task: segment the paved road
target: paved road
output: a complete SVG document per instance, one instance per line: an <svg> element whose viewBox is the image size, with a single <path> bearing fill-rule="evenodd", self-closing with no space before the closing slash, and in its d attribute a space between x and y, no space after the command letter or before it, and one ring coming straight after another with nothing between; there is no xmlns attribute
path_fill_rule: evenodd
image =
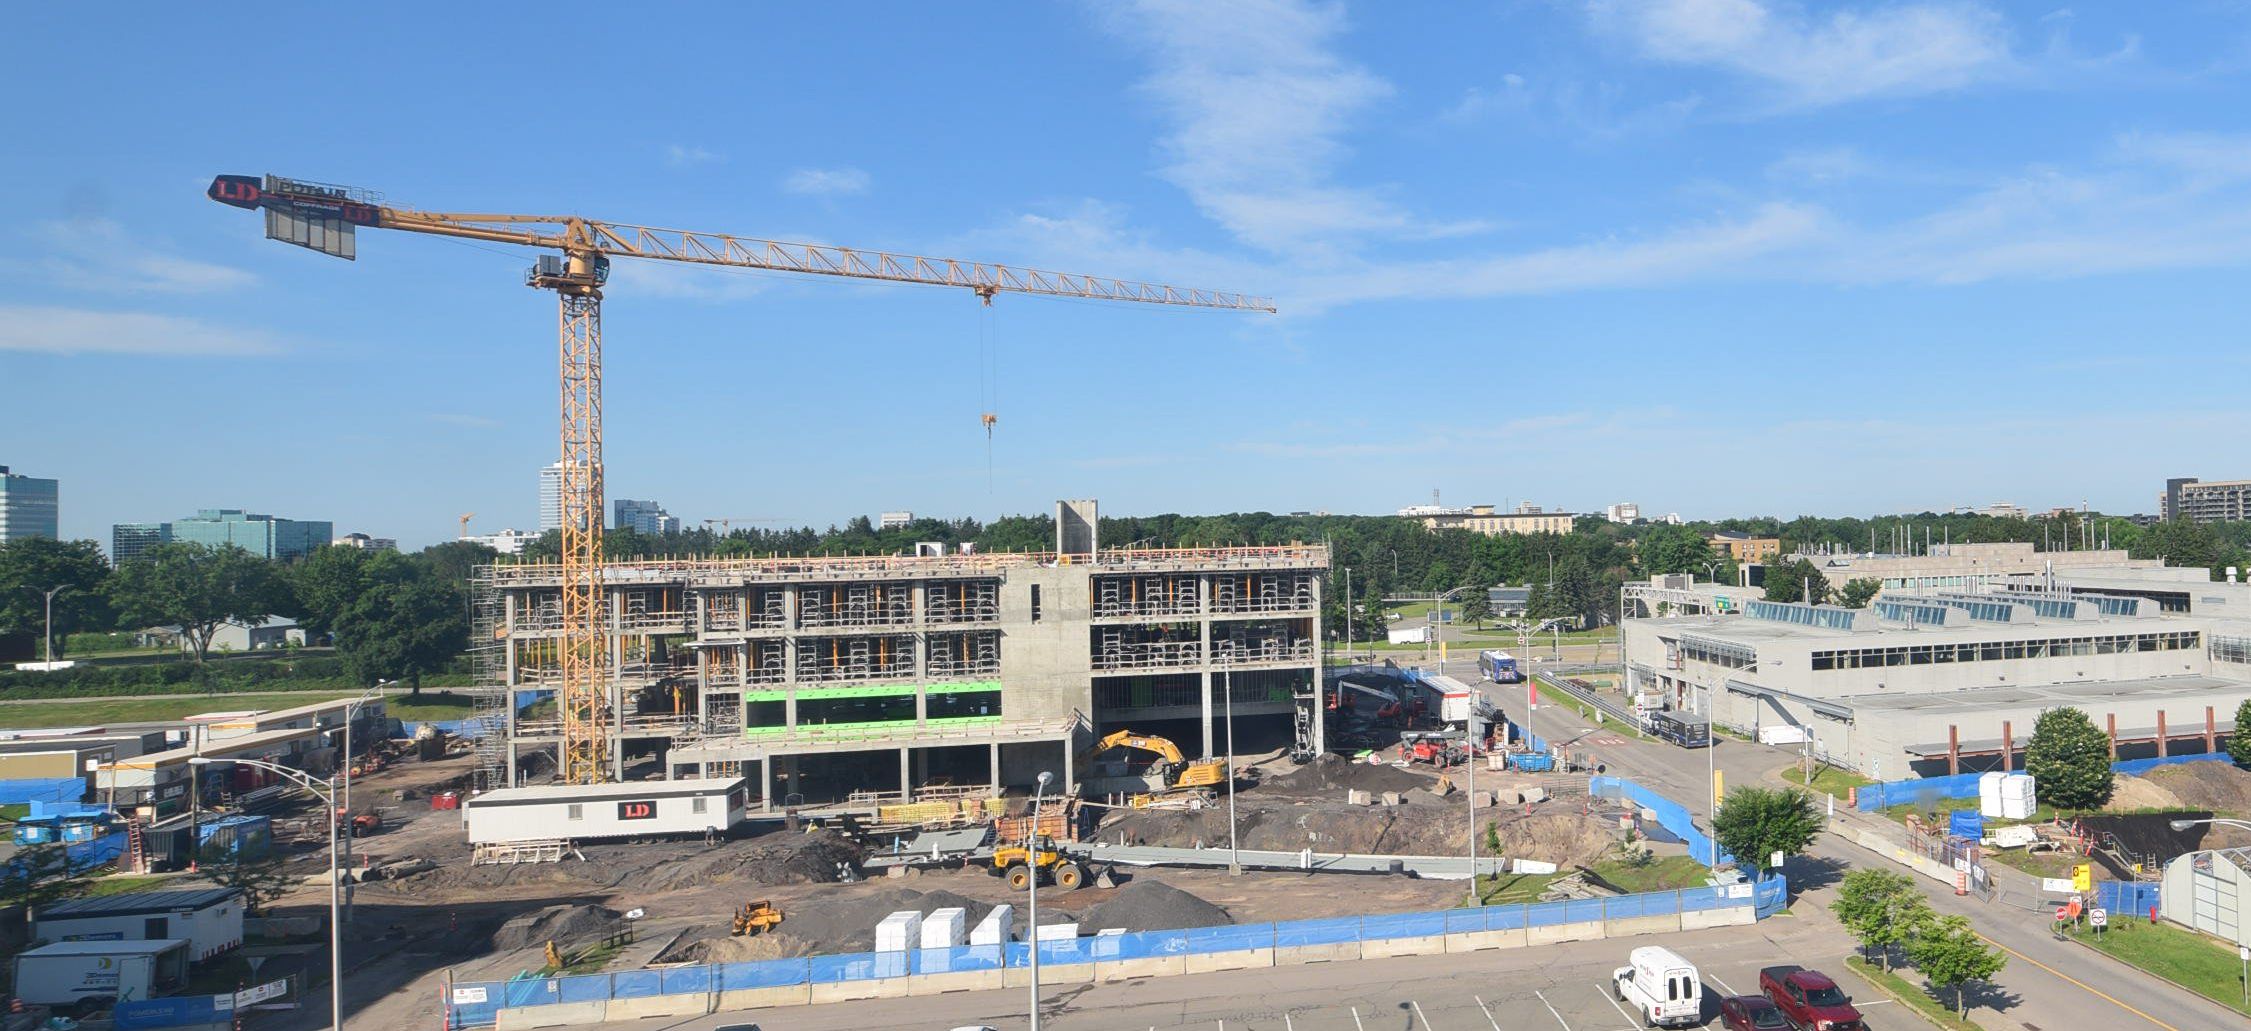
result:
<svg viewBox="0 0 2251 1031"><path fill-rule="evenodd" d="M1060 1031L1111 1029L1249 1031L1631 1031L1641 1024L1613 1000L1606 980L1633 946L1658 940L1639 938L1440 956L1322 964L1050 988L1043 994L1042 1025ZM862 1031L869 1028L936 1029L983 1025L1012 1029L1024 1027L1028 992L1019 989L894 1000L878 1000L699 1017L616 1022L600 1026L619 1031L702 1031L751 1020L776 1031ZM1831 926L1787 919L1688 933L1662 939L1698 963L1706 994L1706 1016L1715 1015L1718 995L1756 990L1756 970L1796 954L1839 954L1847 945ZM1885 1002L1869 1008L1873 1015L1898 1008ZM1892 1021L1878 1021L1879 1028L1908 1026Z"/></svg>
<svg viewBox="0 0 2251 1031"><path fill-rule="evenodd" d="M1971 1015L1991 1031L2020 1027L2034 1031L2101 1027L2118 1031L2243 1029L2243 1017L2071 943L2056 941L2049 932L2049 910L2038 908L2035 895L2013 890L1991 903L1956 896L1928 877L1915 877L1939 912L1967 916L1988 939L2011 954L1992 996ZM1716 750L1687 750L1656 741L1623 741L1597 750L1614 773L1634 778L1708 819L1708 763L1723 771L1727 787L1767 782L1796 759L1791 751L1725 739ZM1846 865L1900 869L1894 863L1840 837L1824 835L1811 850L1811 856L1788 867L1797 911L1826 908L1834 895L1827 887ZM1533 718L1534 731L1561 744L1582 735L1601 736L1572 710L1545 704ZM1484 684L1490 697L1516 720L1524 719L1526 702L1521 688ZM1890 821L1850 811L1837 799L1837 818L1847 825L1901 833ZM1474 684L1475 662L1449 664L1446 671Z"/></svg>

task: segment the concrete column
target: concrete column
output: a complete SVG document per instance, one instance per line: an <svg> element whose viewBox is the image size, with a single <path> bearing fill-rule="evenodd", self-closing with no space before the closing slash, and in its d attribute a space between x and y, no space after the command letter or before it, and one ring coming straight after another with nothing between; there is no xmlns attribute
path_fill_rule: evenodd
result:
<svg viewBox="0 0 2251 1031"><path fill-rule="evenodd" d="M2165 711L2161 708L2157 714L2157 754L2159 758L2167 757L2169 753L2169 738Z"/></svg>
<svg viewBox="0 0 2251 1031"><path fill-rule="evenodd" d="M1955 775L1959 773L1959 742L1958 725L1949 724L1948 757L1948 775Z"/></svg>
<svg viewBox="0 0 2251 1031"><path fill-rule="evenodd" d="M1060 743L1063 758L1061 787L1063 793L1067 794L1075 790L1075 758L1071 740L1067 736Z"/></svg>
<svg viewBox="0 0 2251 1031"><path fill-rule="evenodd" d="M772 777L772 763L769 757L760 757L753 760L745 760L756 765L755 774L761 800L761 811L771 813L774 808L774 795Z"/></svg>
<svg viewBox="0 0 2251 1031"><path fill-rule="evenodd" d="M2003 721L2000 750L2002 759L2002 772L2013 772L2013 728L2010 721Z"/></svg>
<svg viewBox="0 0 2251 1031"><path fill-rule="evenodd" d="M1199 673L1200 685L1202 742L1202 755L1207 757L1214 754L1214 713L1213 674L1207 669Z"/></svg>
<svg viewBox="0 0 2251 1031"><path fill-rule="evenodd" d="M915 688L915 717L918 726L927 726L928 712L927 683L918 683Z"/></svg>
<svg viewBox="0 0 2251 1031"><path fill-rule="evenodd" d="M1198 594L1200 645L1200 691L1201 703L1202 755L1208 757L1214 754L1214 716L1213 679L1210 669L1213 660L1212 645L1212 623L1210 614L1211 578L1208 574L1196 577L1195 581Z"/></svg>
<svg viewBox="0 0 2251 1031"><path fill-rule="evenodd" d="M2115 713L2108 713L2106 717L2106 735L2108 740L2109 756L2112 762L2117 762L2117 742L2116 719Z"/></svg>
<svg viewBox="0 0 2251 1031"><path fill-rule="evenodd" d="M902 801L912 801L911 758L911 751L909 747L901 746L899 750L899 770L900 790Z"/></svg>
<svg viewBox="0 0 2251 1031"><path fill-rule="evenodd" d="M1001 747L998 741L989 743L989 765L990 783L997 792L1002 782L1001 771Z"/></svg>
<svg viewBox="0 0 2251 1031"><path fill-rule="evenodd" d="M2207 705L2204 736L2205 752L2209 754L2217 751L2216 742L2216 719L2214 707Z"/></svg>
<svg viewBox="0 0 2251 1031"><path fill-rule="evenodd" d="M798 706L795 686L791 685L787 688L784 701L785 706L784 715L785 726L793 733L798 724Z"/></svg>

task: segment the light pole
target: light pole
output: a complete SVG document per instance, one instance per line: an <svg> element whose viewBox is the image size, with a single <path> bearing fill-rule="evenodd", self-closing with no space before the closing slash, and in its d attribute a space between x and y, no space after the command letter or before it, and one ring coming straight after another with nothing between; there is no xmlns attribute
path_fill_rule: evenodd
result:
<svg viewBox="0 0 2251 1031"><path fill-rule="evenodd" d="M1229 871L1231 875L1240 875L1235 799L1235 771L1234 767L1231 674L1232 654L1222 665L1223 689L1223 703L1226 722L1225 741L1226 757L1224 770L1227 780L1227 789L1230 853Z"/></svg>
<svg viewBox="0 0 2251 1031"><path fill-rule="evenodd" d="M1031 1031L1038 1031L1040 1025L1039 940L1037 917L1037 897L1039 837L1039 816L1045 789L1053 780L1051 772L1043 771L1037 777L1030 833L1029 872L1027 887L1027 937L1029 941L1029 973L1030 977L1029 1022Z"/></svg>
<svg viewBox="0 0 2251 1031"><path fill-rule="evenodd" d="M328 813L330 857L331 963L331 1030L342 1030L341 991L341 945L340 922L341 904L336 797L332 789L324 787L302 771L264 761L243 759L215 760L207 756L195 755L188 759L190 766L221 764L247 765L279 774L304 788L322 801Z"/></svg>
<svg viewBox="0 0 2251 1031"><path fill-rule="evenodd" d="M366 693L347 704L344 715L344 727L342 773L342 818L350 819L353 747L352 732L357 710L367 702L379 698L381 689L393 681L380 681ZM352 846L351 835L345 834L343 843L345 866L349 869ZM350 915L349 896L347 892L346 916Z"/></svg>
<svg viewBox="0 0 2251 1031"><path fill-rule="evenodd" d="M73 588L73 584L63 584L50 589L43 590L27 586L26 589L41 592L44 597L45 626L43 639L44 649L44 665L49 672L53 671L52 603L55 596Z"/></svg>

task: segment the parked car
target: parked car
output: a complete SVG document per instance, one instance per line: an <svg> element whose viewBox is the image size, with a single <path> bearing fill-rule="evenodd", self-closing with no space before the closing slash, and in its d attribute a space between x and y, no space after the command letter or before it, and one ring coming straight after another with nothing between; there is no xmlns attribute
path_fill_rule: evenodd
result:
<svg viewBox="0 0 2251 1031"><path fill-rule="evenodd" d="M1794 1026L1805 1031L1867 1031L1861 1013L1852 1005L1848 996L1826 975L1794 965L1781 965L1762 969L1760 976L1761 990Z"/></svg>
<svg viewBox="0 0 2251 1031"><path fill-rule="evenodd" d="M1720 1003L1720 1017L1722 1026L1729 1031L1788 1031L1792 1026L1789 1020L1771 1000L1759 995L1740 995L1724 997Z"/></svg>
<svg viewBox="0 0 2251 1031"><path fill-rule="evenodd" d="M1620 1001L1631 1004L1648 1026L1685 1026L1699 1023L1702 1019L1701 985L1697 970L1693 964L1669 949L1657 945L1634 948L1629 956L1629 965L1615 970L1613 976L1614 993Z"/></svg>

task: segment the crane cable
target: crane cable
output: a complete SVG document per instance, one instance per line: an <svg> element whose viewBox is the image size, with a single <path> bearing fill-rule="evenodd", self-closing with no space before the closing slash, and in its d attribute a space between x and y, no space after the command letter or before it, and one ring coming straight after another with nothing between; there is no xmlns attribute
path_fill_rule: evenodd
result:
<svg viewBox="0 0 2251 1031"><path fill-rule="evenodd" d="M994 480L993 434L997 421L998 344L992 304L992 293L981 292L982 301L979 318L979 389L980 421L986 433L988 494L992 495Z"/></svg>

